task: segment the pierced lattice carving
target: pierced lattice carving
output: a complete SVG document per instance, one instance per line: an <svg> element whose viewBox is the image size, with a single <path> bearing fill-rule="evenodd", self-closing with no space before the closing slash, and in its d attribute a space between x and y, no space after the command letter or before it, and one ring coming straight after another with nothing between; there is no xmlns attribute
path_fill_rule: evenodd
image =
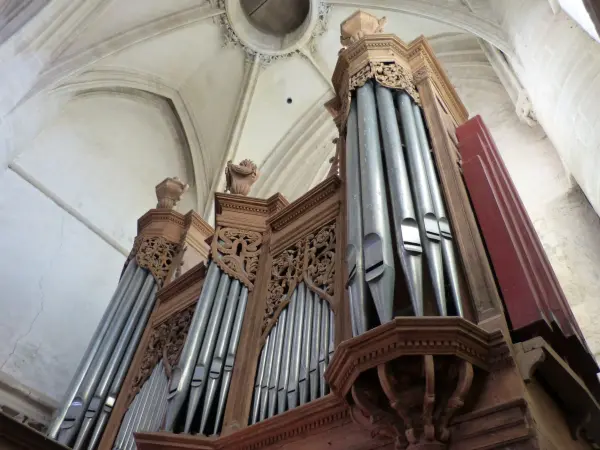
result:
<svg viewBox="0 0 600 450"><path fill-rule="evenodd" d="M170 373L172 368L177 364L182 349L187 336L191 320L195 310L196 304L192 304L191 306L176 313L153 329L148 345L144 354L143 359L130 391L129 401L133 400L151 374L157 363L162 359L167 368L167 373Z"/></svg>
<svg viewBox="0 0 600 450"><path fill-rule="evenodd" d="M306 262L304 270L304 279L308 286L322 297L327 298L332 298L334 293L335 255L336 239L335 224L331 224L321 228L315 233L310 234L306 239Z"/></svg>
<svg viewBox="0 0 600 450"><path fill-rule="evenodd" d="M282 303L288 299L298 284L304 281L309 289L316 292L320 297L332 302L334 293L335 263L335 251L336 243L335 224L329 224L322 227L297 241L294 245L275 256L272 263L270 280L268 286L267 302L263 319L262 329L263 333L269 326L276 311Z"/></svg>
<svg viewBox="0 0 600 450"><path fill-rule="evenodd" d="M268 287L267 299L262 329L265 330L279 305L291 295L302 276L303 266L304 240L299 240L292 248L285 250L273 259L271 270L271 276Z"/></svg>
<svg viewBox="0 0 600 450"><path fill-rule="evenodd" d="M238 280L246 286L250 292L253 290L258 267L259 253L262 242L262 234L257 232L227 227L217 228L211 246L211 253L212 258L223 271L233 278Z"/></svg>
<svg viewBox="0 0 600 450"><path fill-rule="evenodd" d="M150 271L154 277L158 285L162 286L169 272L170 267L174 260L180 249L180 245L167 240L163 237L146 237L142 235L136 238L131 252L128 261L135 257L137 265Z"/></svg>

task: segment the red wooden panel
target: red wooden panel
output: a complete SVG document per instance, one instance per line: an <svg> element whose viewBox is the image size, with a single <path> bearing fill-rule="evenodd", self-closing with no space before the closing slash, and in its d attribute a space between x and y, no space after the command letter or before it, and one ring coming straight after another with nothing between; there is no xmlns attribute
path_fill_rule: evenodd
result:
<svg viewBox="0 0 600 450"><path fill-rule="evenodd" d="M457 129L464 178L498 281L510 322L514 331L549 328L549 332L557 328L564 337L576 336L583 343L583 337L537 235L487 128L480 117L476 116Z"/></svg>

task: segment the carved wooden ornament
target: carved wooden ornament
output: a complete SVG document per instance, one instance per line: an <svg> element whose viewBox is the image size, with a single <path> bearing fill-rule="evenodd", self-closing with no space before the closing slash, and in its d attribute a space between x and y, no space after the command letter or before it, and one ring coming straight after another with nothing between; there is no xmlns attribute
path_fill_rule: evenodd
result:
<svg viewBox="0 0 600 450"><path fill-rule="evenodd" d="M225 170L226 180L226 192L239 195L247 195L259 175L256 164L254 164L250 159L245 159L237 165L232 162L231 160L227 162L227 166Z"/></svg>
<svg viewBox="0 0 600 450"><path fill-rule="evenodd" d="M271 276L268 286L267 302L262 327L263 332L268 328L276 311L284 301L287 301L298 284L303 281L306 283L307 287L327 301L332 302L334 293L336 235L335 230L335 224L328 224L300 239L290 248L286 249L274 258L272 263Z"/></svg>
<svg viewBox="0 0 600 450"><path fill-rule="evenodd" d="M167 178L156 186L156 196L158 201L156 209L173 209L181 199L182 195L186 192L189 187L189 185L183 182L176 177L171 178Z"/></svg>
<svg viewBox="0 0 600 450"><path fill-rule="evenodd" d="M169 272L170 267L178 253L180 249L180 245L176 243L169 241L163 237L157 236L148 237L140 234L135 240L132 250L128 259L129 260L135 257L137 265L150 271L154 277L158 285L162 286Z"/></svg>
<svg viewBox="0 0 600 450"><path fill-rule="evenodd" d="M190 323L197 304L194 304L173 315L153 329L151 336L138 372L133 382L129 395L129 401L133 400L151 374L157 363L162 359L167 369L167 374L170 378L172 369L177 363L188 333Z"/></svg>
<svg viewBox="0 0 600 450"><path fill-rule="evenodd" d="M253 290L258 266L260 249L262 242L262 234L258 232L228 227L219 227L216 231L211 243L211 255L214 262L226 273L233 278L238 280L246 286L250 292Z"/></svg>

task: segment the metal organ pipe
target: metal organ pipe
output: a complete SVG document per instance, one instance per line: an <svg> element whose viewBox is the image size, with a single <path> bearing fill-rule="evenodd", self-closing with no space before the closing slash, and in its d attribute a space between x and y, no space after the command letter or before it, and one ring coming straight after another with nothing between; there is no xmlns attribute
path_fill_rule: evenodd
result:
<svg viewBox="0 0 600 450"><path fill-rule="evenodd" d="M244 286L241 293L238 303L236 315L231 336L229 341L220 391L215 422L213 431L216 435L220 428L221 423L224 414L226 402L231 381L232 373L240 337L246 307L248 298L248 288Z"/></svg>
<svg viewBox="0 0 600 450"><path fill-rule="evenodd" d="M248 288L238 280L233 280L214 263L210 263L204 283L177 366L174 370L170 382L166 376L166 369L162 366L162 375L151 376L144 384L131 405L121 425L115 449L126 450L134 447L133 433L137 431L158 431L164 419L164 427L170 431L181 430L185 433L205 433L210 421L214 418L213 429L216 434L220 429L223 417L248 297ZM261 358L261 377L267 374L267 350ZM181 414L182 405L187 402L186 414ZM253 417L259 417L262 411L258 410Z"/></svg>
<svg viewBox="0 0 600 450"><path fill-rule="evenodd" d="M358 118L356 100L352 99L348 120L346 142L346 160L347 212L348 216L356 220L347 220L347 237L346 260L348 275L347 285L351 312L353 335L357 336L367 331L368 327L367 299L364 268L362 216L362 205L360 188L361 184L359 162Z"/></svg>
<svg viewBox="0 0 600 450"><path fill-rule="evenodd" d="M190 432L191 423L195 415L201 397L205 390L208 376L209 365L212 358L222 317L225 307L228 292L231 280L227 274L223 273L221 277L215 297L213 306L203 340L197 359L192 379L190 385L190 389L187 412L185 422L184 433Z"/></svg>
<svg viewBox="0 0 600 450"><path fill-rule="evenodd" d="M139 295L120 335L116 345L104 370L101 378L96 388L93 396L85 413L84 419L73 447L76 450L83 448L91 433L95 422L99 414L112 382L118 369L134 333L139 324L143 323L144 325L147 320L142 320L142 315L146 312L146 319L150 313L152 308L157 287L153 278L150 274L146 279Z"/></svg>
<svg viewBox="0 0 600 450"><path fill-rule="evenodd" d="M411 302L416 316L422 316L424 311L423 298L422 251L421 238L412 199L412 193L404 158L404 154L394 105L392 92L387 88L377 84L376 89L376 94L387 174L396 235L397 251L406 279Z"/></svg>
<svg viewBox="0 0 600 450"><path fill-rule="evenodd" d="M260 419L259 420L260 410L260 392L262 380L265 372L265 368L267 352L268 346L269 348L270 335L268 335L262 348L261 353L258 371L255 380L255 386L254 395L253 408L250 421L251 424L257 423Z"/></svg>
<svg viewBox="0 0 600 450"><path fill-rule="evenodd" d="M381 323L385 323L391 320L393 315L394 275L394 264L382 162L374 92L372 82L368 82L357 90L359 145L363 233L365 278Z"/></svg>
<svg viewBox="0 0 600 450"><path fill-rule="evenodd" d="M296 305L293 305L296 309L295 313L296 321L294 329L294 337L292 343L292 347L290 369L289 382L287 387L288 409L292 409L296 407L298 403L298 384L300 372L301 348L301 344L303 335L304 321L305 297L306 291L304 283L300 283L297 288L297 292Z"/></svg>
<svg viewBox="0 0 600 450"><path fill-rule="evenodd" d="M284 335L286 326L287 312L287 308L280 312L280 315L278 321L278 325L274 350L273 361L273 365L269 380L268 395L268 417L272 417L276 413L277 399L277 393L279 381L283 347Z"/></svg>
<svg viewBox="0 0 600 450"><path fill-rule="evenodd" d="M165 424L165 430L172 432L174 428L179 412L185 401L190 387L189 385L193 375L194 366L204 333L207 324L217 288L217 284L221 276L226 276L225 274L221 275L221 271L215 263L211 262L190 326L187 338L182 350L178 365L174 369L170 383L167 412Z"/></svg>
<svg viewBox="0 0 600 450"><path fill-rule="evenodd" d="M204 434L204 431L210 410L217 392L218 383L222 374L225 360L228 342L233 328L236 310L238 303L241 283L235 279L231 284L227 301L226 307L220 327L220 330L209 371L206 392L201 415L200 434Z"/></svg>
<svg viewBox="0 0 600 450"><path fill-rule="evenodd" d="M321 344L321 325L322 327L321 318L322 317L321 310L321 299L315 294L313 297L314 308L313 319L313 334L310 358L309 375L308 380L310 387L310 402L319 397L319 385L318 374L319 355Z"/></svg>
<svg viewBox="0 0 600 450"><path fill-rule="evenodd" d="M267 416L268 386L273 366L273 358L277 337L277 331L278 329L277 324L272 328L273 332L273 336L268 345L267 351L267 355L265 363L265 371L262 378L260 390L260 397L259 420L264 420Z"/></svg>
<svg viewBox="0 0 600 450"><path fill-rule="evenodd" d="M441 238L442 253L449 280L449 284L454 305L458 316L464 317L459 280L458 266L452 240L452 233L437 177L432 154L428 142L421 110L418 105L413 104L413 110L419 138L423 161L428 179L435 213L438 219Z"/></svg>
<svg viewBox="0 0 600 450"><path fill-rule="evenodd" d="M267 335L262 349L254 387L254 402L249 422L252 424L294 408L298 405L312 401L325 395L327 390L324 377L324 373L333 351L333 333L332 312L327 302L301 282L291 295L290 303L281 311L277 321ZM268 395L268 407L265 414L265 400ZM267 379L269 386L264 386Z"/></svg>
<svg viewBox="0 0 600 450"><path fill-rule="evenodd" d="M356 90L351 100L346 130L346 203L348 219L346 257L348 273L347 287L349 294L353 334L357 335L376 325L368 315L372 307L376 310L381 324L390 320L396 309L394 298L394 265L390 251L394 249L389 226L394 227L398 256L404 275L414 314L421 317L425 312L425 282L430 283L439 315L447 316L447 294L451 297L457 315L463 316L458 259L452 238L452 233L427 136L421 109L416 105L407 92L390 89L370 80ZM390 196L390 211L387 210L386 186ZM330 351L333 344L331 336L328 342ZM425 264L430 277L424 276ZM321 327L328 325L321 319Z"/></svg>
<svg viewBox="0 0 600 450"><path fill-rule="evenodd" d="M115 317L102 342L101 348L96 355L79 389L63 422L57 439L61 444L71 446L74 442L84 419L84 415L90 403L92 395L102 376L103 371L108 363L120 336L130 312L133 307L143 283L148 279L150 283L154 282L152 275L146 270L138 267L133 279L124 296L123 301L116 312Z"/></svg>
<svg viewBox="0 0 600 450"><path fill-rule="evenodd" d="M423 238L423 245L427 259L431 279L440 316L447 316L443 267L440 242L440 231L430 192L429 183L423 161L412 105L412 100L406 92L402 91L398 95L397 99L399 106L401 120L407 147L407 154L419 218L419 223Z"/></svg>
<svg viewBox="0 0 600 450"><path fill-rule="evenodd" d="M287 389L290 373L290 361L291 357L292 343L294 336L294 330L296 315L296 306L297 290L295 290L291 298L290 303L287 308L288 314L284 338L281 366L281 373L279 378L278 391L277 395L278 399L277 404L277 412L281 413L286 410L287 398Z"/></svg>
<svg viewBox="0 0 600 450"><path fill-rule="evenodd" d="M308 383L308 377L311 355L313 332L313 318L314 305L313 292L306 288L306 295L302 344L302 353L300 361L299 392L299 401L301 405L309 401Z"/></svg>
<svg viewBox="0 0 600 450"><path fill-rule="evenodd" d="M115 402L125 378L138 346L155 303L155 296L157 287L155 286L139 321L118 369L115 375L101 411L97 421L88 445L89 450L95 449L98 445L113 408Z"/></svg>
<svg viewBox="0 0 600 450"><path fill-rule="evenodd" d="M117 311L121 304L124 295L129 286L137 267L135 260L130 260L121 278L105 312L102 317L99 324L94 333L73 378L65 396L62 406L57 412L48 428L47 434L51 439L56 439L60 430L61 426L74 399L96 355Z"/></svg>

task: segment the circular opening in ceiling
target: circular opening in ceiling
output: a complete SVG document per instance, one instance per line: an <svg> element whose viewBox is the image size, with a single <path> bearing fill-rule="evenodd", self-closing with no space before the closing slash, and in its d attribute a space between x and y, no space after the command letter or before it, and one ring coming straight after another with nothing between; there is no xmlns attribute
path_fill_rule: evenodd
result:
<svg viewBox="0 0 600 450"><path fill-rule="evenodd" d="M248 19L251 24L264 33L279 37L283 37L299 29L309 15L310 9L310 0L240 0L241 6Z"/></svg>

